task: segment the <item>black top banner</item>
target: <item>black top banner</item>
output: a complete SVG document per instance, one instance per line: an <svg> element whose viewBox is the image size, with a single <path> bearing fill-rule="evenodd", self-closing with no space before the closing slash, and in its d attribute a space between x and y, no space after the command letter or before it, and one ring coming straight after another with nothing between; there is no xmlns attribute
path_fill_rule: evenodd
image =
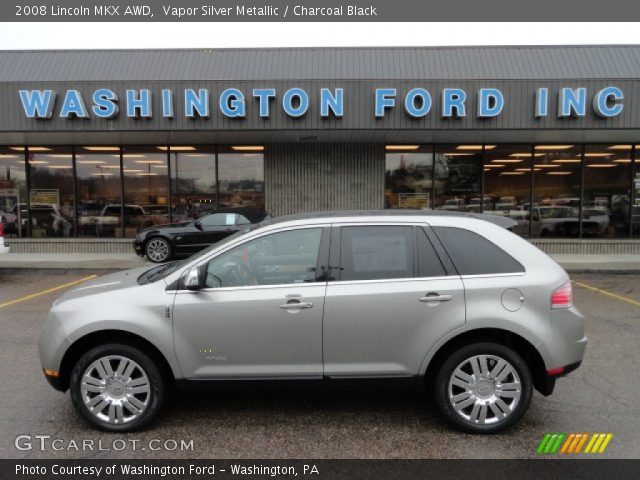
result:
<svg viewBox="0 0 640 480"><path fill-rule="evenodd" d="M451 0L445 1L423 0L324 0L320 2L316 0L86 0L15 0L0 3L0 22L424 22L447 21L455 22L470 21L478 22L503 21L558 21L567 22L598 21L633 21L638 19L640 14L640 2L630 2L626 0L567 0L559 2L555 0L518 1L508 0ZM464 29L464 25L455 28Z"/></svg>

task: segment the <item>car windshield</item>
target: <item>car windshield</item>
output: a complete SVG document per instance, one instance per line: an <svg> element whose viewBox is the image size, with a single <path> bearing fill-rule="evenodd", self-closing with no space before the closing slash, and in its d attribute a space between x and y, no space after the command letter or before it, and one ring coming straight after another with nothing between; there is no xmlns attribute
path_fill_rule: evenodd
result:
<svg viewBox="0 0 640 480"><path fill-rule="evenodd" d="M141 275L138 279L138 283L142 285L143 284L152 283L167 277L181 268L186 264L206 255L213 250L218 248L255 229L258 228L258 224L247 226L247 227L217 242L195 254L185 259L171 262L151 268Z"/></svg>

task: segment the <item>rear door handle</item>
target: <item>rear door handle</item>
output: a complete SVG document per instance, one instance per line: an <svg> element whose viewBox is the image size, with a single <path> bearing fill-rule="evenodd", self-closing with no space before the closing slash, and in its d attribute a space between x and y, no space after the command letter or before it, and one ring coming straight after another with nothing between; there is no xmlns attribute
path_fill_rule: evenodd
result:
<svg viewBox="0 0 640 480"><path fill-rule="evenodd" d="M429 302L444 302L453 300L451 295L431 294L427 294L427 295L419 298L419 301L422 302L428 303Z"/></svg>
<svg viewBox="0 0 640 480"><path fill-rule="evenodd" d="M293 302L289 303L283 304L279 306L281 309L290 310L304 309L308 309L313 307L313 303L311 302Z"/></svg>

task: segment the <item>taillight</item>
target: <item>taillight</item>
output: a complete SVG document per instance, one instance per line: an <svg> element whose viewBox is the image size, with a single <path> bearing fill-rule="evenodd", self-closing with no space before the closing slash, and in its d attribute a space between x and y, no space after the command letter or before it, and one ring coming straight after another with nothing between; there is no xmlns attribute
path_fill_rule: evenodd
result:
<svg viewBox="0 0 640 480"><path fill-rule="evenodd" d="M3 223L1 218L0 220L0 237L4 236L3 235Z"/></svg>
<svg viewBox="0 0 640 480"><path fill-rule="evenodd" d="M551 302L551 309L562 309L569 308L573 305L572 292L572 288L571 281L568 281L560 287L555 290L551 295L550 304Z"/></svg>

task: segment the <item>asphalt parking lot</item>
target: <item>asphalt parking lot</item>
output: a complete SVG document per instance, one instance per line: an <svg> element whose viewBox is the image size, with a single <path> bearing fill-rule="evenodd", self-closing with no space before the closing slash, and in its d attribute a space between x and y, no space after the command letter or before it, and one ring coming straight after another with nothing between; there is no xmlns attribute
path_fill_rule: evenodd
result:
<svg viewBox="0 0 640 480"><path fill-rule="evenodd" d="M82 279L95 272L27 272L11 273L0 270L0 457L5 458L155 458L511 458L536 457L536 447L546 432L612 432L614 437L602 457L617 458L635 458L640 450L640 385L638 371L640 360L640 275L574 274L576 303L586 316L589 347L582 368L557 383L555 395L546 398L536 393L530 411L519 425L503 434L492 436L475 436L458 433L441 420L434 404L426 394L410 391L346 391L296 390L191 391L177 393L157 421L146 431L129 434L105 434L91 428L74 412L68 397L50 388L40 371L37 349L39 329L51 303L63 289L50 290ZM15 438L20 435L30 435L32 449L20 450L15 447ZM29 441L22 439L21 448L27 448ZM51 436L39 441L35 435Z"/></svg>

